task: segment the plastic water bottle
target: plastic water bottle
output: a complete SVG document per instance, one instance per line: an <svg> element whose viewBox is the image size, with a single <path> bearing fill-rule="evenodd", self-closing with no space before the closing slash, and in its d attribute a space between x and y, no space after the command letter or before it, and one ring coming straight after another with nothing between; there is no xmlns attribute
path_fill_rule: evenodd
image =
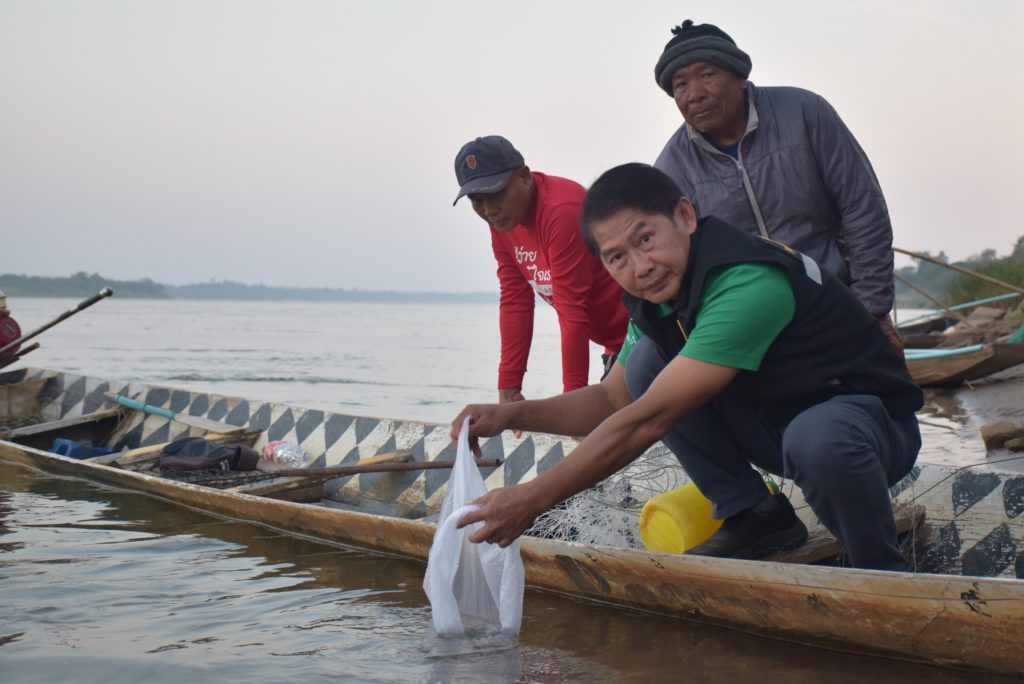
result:
<svg viewBox="0 0 1024 684"><path fill-rule="evenodd" d="M278 463L283 466L294 468L302 468L306 466L307 456L306 452L296 445L281 440L278 440L267 443L263 448L263 455L264 459L270 462Z"/></svg>

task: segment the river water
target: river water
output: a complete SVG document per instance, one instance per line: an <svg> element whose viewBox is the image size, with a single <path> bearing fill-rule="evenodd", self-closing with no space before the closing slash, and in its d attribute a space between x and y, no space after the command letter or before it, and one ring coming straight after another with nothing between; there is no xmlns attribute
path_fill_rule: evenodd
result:
<svg viewBox="0 0 1024 684"><path fill-rule="evenodd" d="M607 682L708 681L829 682L889 681L978 682L994 678L782 643L707 625L684 622L535 591L525 594L523 627L517 643L440 640L433 632L420 563L282 534L258 526L208 515L142 495L0 463L0 681L5 682L338 682ZM493 398L497 341L495 307L486 305L306 304L118 300L114 297L40 335L41 348L25 359L35 365L111 378L179 386L359 414L447 422L464 403ZM559 391L558 325L549 309L538 308L535 349L524 391L530 397ZM24 331L33 329L77 303L59 299L22 299L9 302Z"/></svg>

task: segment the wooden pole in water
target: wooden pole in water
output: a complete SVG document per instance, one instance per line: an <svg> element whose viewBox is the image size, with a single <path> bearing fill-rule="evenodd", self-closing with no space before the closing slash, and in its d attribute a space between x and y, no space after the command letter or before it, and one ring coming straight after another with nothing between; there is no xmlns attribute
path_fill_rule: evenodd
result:
<svg viewBox="0 0 1024 684"><path fill-rule="evenodd" d="M0 357L10 350L15 348L24 342L38 335L73 315L91 306L102 299L113 294L112 290L108 287L103 289L96 295L81 302L73 308L66 311L55 319L31 332L17 339L12 341L0 348Z"/></svg>
<svg viewBox="0 0 1024 684"><path fill-rule="evenodd" d="M1018 293L1024 295L1024 289L984 274L978 273L962 267L942 261L932 257L895 247L893 247L893 251L904 254L916 259L922 260L942 266L954 271L965 274Z"/></svg>

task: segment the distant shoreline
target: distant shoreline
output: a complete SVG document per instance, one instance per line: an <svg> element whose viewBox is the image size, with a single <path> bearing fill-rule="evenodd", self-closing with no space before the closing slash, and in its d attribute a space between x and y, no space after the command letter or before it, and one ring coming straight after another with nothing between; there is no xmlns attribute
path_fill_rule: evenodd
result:
<svg viewBox="0 0 1024 684"><path fill-rule="evenodd" d="M0 288L9 298L28 297L53 297L86 298L109 286L119 298L146 299L247 301L362 302L422 303L497 303L499 294L488 292L459 293L361 290L267 286L262 284L252 285L228 281L214 281L177 286L158 283L151 280L119 281L81 272L68 277L48 277L13 274L0 274Z"/></svg>

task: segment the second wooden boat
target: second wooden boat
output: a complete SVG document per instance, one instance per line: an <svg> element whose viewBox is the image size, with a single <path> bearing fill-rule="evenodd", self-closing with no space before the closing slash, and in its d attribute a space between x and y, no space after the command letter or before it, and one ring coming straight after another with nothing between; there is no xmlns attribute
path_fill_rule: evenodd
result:
<svg viewBox="0 0 1024 684"><path fill-rule="evenodd" d="M921 387L948 387L975 380L1012 367L1024 363L1024 344L991 343L955 348L907 349L905 353L908 367L913 378Z"/></svg>

